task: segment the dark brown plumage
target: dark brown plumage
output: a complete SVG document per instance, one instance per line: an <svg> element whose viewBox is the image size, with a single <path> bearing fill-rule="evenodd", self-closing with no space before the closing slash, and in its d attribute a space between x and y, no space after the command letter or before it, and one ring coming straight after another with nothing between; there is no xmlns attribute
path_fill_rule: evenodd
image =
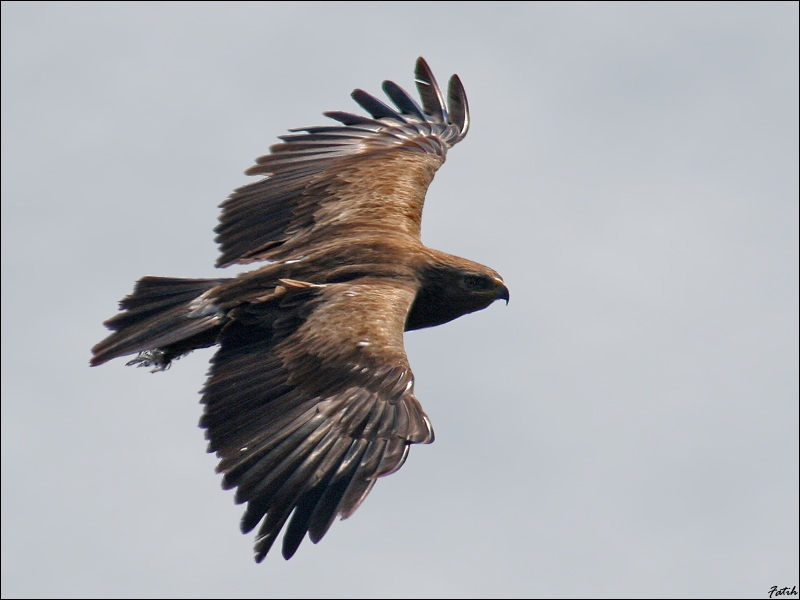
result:
<svg viewBox="0 0 800 600"><path fill-rule="evenodd" d="M93 348L92 366L116 357L139 353L130 363L165 370L174 359L194 349L219 344L203 393L204 414L199 425L206 430L209 452L217 453L224 489L236 488L236 502L248 504L240 526L245 533L260 525L255 545L256 561L263 560L288 519L283 539L283 556L290 559L307 533L314 544L324 536L336 516L349 517L369 493L377 478L401 468L411 444L433 442L433 428L413 393L413 377L403 346L403 331L439 325L510 296L499 274L485 266L422 246L420 228L425 193L448 148L463 139L469 125L467 99L457 75L451 78L446 102L426 62L420 57L415 70L422 106L392 81L382 85L397 110L359 89L352 96L372 117L339 112L324 113L341 124L303 128L283 137L246 172L267 177L236 190L223 204L217 238L221 251L217 267L268 260L265 266L233 278L205 279L143 278L120 304L121 313L104 323L114 332Z"/></svg>

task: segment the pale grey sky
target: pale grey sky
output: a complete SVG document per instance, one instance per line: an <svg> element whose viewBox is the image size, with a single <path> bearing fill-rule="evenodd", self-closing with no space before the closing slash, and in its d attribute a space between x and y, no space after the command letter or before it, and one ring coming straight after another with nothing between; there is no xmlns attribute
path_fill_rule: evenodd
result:
<svg viewBox="0 0 800 600"><path fill-rule="evenodd" d="M2 597L766 597L770 586L798 585L798 3L709 4L359 3L2 3ZM412 88L414 60L422 54L442 82L456 71L467 89L473 120L468 137L451 151L428 196L423 226L425 244L490 265L505 277L512 301L405 338L419 398L437 430L434 445L414 448L403 470L381 481L351 520L336 523L317 547L306 541L288 564L275 551L259 566L251 560L253 538L237 532L241 510L222 489L199 427L198 399L211 351L196 352L162 375L125 367L121 360L90 370L89 349L106 334L101 324L141 275L200 277L214 275L216 205L247 179L242 172L289 128L323 123L322 110L358 110L348 95L357 86L377 94L384 78Z"/></svg>

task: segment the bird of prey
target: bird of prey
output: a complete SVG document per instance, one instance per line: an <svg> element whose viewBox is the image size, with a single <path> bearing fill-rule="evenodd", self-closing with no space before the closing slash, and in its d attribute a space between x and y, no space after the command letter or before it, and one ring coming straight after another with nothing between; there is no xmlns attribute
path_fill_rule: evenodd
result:
<svg viewBox="0 0 800 600"><path fill-rule="evenodd" d="M404 348L403 332L438 325L510 298L502 278L491 268L423 246L419 235L425 193L449 148L465 137L469 123L467 99L460 79L451 77L446 100L424 58L417 59L415 74L421 104L397 84L386 80L382 86L395 108L357 88L351 96L370 116L335 111L323 113L338 123L291 130L245 173L265 177L235 190L223 203L216 239L221 251L216 267L264 261L260 268L229 278L199 279L143 277L120 303L121 312L104 323L113 332L93 348L92 366L126 355L137 354L129 363L161 370L194 349L218 345L202 395L203 413L200 423L208 440L208 451L217 455L225 489L236 488L235 502L248 504L240 524L243 534L259 527L254 548L256 562L263 561L283 527L282 555L291 559L306 534L317 544L337 517L350 517L379 478L400 469L412 444L433 442L434 429L414 394L414 380Z"/></svg>

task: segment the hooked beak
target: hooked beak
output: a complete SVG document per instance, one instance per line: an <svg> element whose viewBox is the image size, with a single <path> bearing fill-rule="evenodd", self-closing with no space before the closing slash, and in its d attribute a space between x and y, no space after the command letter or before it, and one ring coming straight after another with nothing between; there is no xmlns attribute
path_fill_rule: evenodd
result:
<svg viewBox="0 0 800 600"><path fill-rule="evenodd" d="M496 299L501 299L505 300L507 306L510 299L510 294L508 289L502 280L497 280L498 285L496 289Z"/></svg>

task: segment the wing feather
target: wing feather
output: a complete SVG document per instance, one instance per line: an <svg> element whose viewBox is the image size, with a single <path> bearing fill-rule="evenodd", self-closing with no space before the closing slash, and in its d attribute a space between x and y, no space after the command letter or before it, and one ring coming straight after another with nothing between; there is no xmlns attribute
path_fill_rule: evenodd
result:
<svg viewBox="0 0 800 600"><path fill-rule="evenodd" d="M407 122L398 112L370 94L360 89L357 89L352 92L351 96L359 105L370 113L375 120L386 118L395 120L405 124Z"/></svg>
<svg viewBox="0 0 800 600"><path fill-rule="evenodd" d="M403 114L412 115L421 121L426 122L427 118L423 110L413 97L401 87L394 82L388 80L383 82L382 87L384 91L401 111Z"/></svg>
<svg viewBox="0 0 800 600"><path fill-rule="evenodd" d="M448 90L448 104L451 122L456 125L460 132L458 139L459 141L466 136L469 126L469 108L466 93L462 83L457 75L453 75L449 81Z"/></svg>
<svg viewBox="0 0 800 600"><path fill-rule="evenodd" d="M415 72L415 81L426 113L432 117L435 121L442 122L447 122L448 118L443 95L434 76L432 71L426 61L420 57L417 62Z"/></svg>

